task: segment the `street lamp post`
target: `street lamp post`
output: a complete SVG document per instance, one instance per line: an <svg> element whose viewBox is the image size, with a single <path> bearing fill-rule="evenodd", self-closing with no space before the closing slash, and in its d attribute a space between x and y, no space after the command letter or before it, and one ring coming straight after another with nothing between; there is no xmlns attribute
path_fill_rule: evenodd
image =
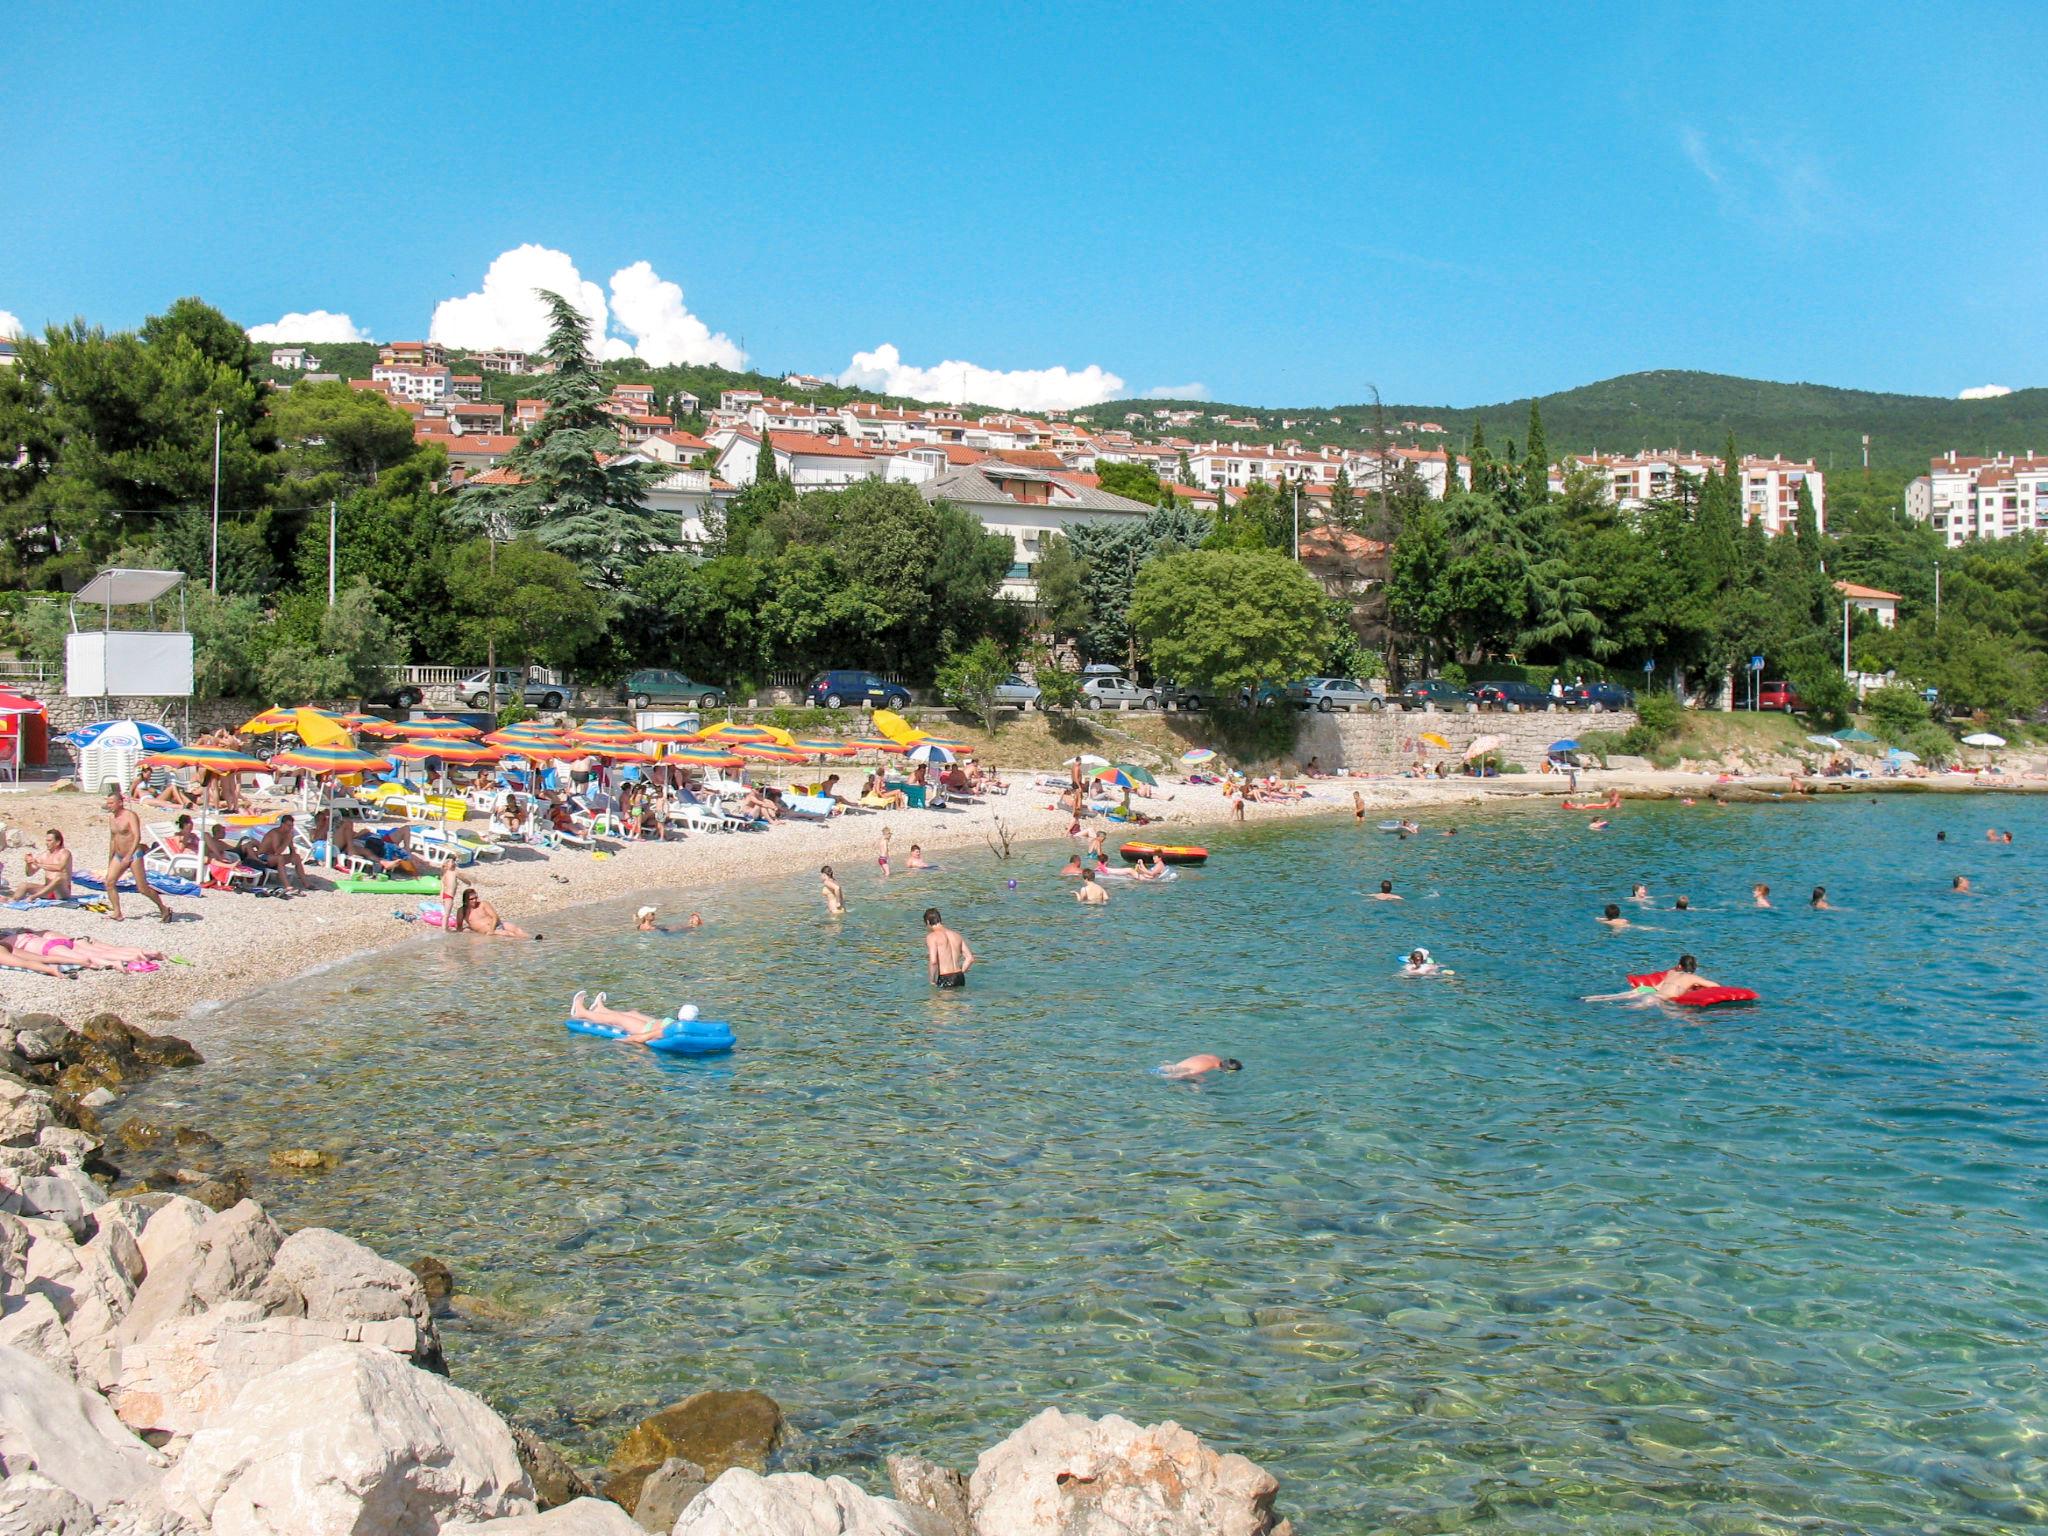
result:
<svg viewBox="0 0 2048 1536"><path fill-rule="evenodd" d="M1934 564L1935 628L1935 633L1939 635L1941 608L1941 564L1937 560Z"/></svg>
<svg viewBox="0 0 2048 1536"><path fill-rule="evenodd" d="M215 439L214 443L211 532L211 557L210 590L217 594L218 588L218 544L220 497L220 470L223 410L217 407L215 411Z"/></svg>

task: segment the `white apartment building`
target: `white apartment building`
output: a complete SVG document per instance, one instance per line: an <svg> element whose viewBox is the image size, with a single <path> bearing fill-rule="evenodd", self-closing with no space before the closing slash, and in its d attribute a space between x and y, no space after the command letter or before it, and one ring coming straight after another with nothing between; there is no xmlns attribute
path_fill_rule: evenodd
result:
<svg viewBox="0 0 2048 1536"><path fill-rule="evenodd" d="M977 517L986 531L1011 539L1015 557L997 595L1024 601L1036 599L1035 569L1047 537L1082 522L1142 520L1154 510L1151 506L1039 469L992 460L954 468L919 487L926 501L944 500Z"/></svg>
<svg viewBox="0 0 2048 1536"><path fill-rule="evenodd" d="M372 368L372 382L383 386L393 397L431 403L446 399L451 392L452 376L447 367L432 367L403 363L380 363Z"/></svg>
<svg viewBox="0 0 2048 1536"><path fill-rule="evenodd" d="M839 489L883 475L883 463L865 448L846 439L813 433L770 433L777 473L788 480L798 492ZM718 452L716 476L738 489L754 483L761 440L760 434L737 428Z"/></svg>
<svg viewBox="0 0 2048 1536"><path fill-rule="evenodd" d="M487 372L514 374L528 373L530 366L529 355L523 351L512 349L488 349L471 354L478 367Z"/></svg>
<svg viewBox="0 0 2048 1536"><path fill-rule="evenodd" d="M1910 516L1931 526L1952 547L1972 538L1999 538L2032 531L2048 531L2048 459L2029 450L2025 455L1998 455L1987 458L1958 456L1954 451L1931 461L1929 473L1907 482L1904 507Z"/></svg>
<svg viewBox="0 0 2048 1536"><path fill-rule="evenodd" d="M1680 475L1695 482L1723 469L1721 457L1677 450L1651 451L1630 455L1581 455L1572 460L1579 467L1597 472L1606 479L1610 498L1621 510L1636 511L1655 501L1668 499L1678 492ZM1798 490L1803 483L1813 500L1818 527L1824 532L1826 511L1824 476L1813 462L1749 455L1740 460L1741 501L1745 522L1760 522L1769 534L1789 533L1796 527ZM1548 481L1553 492L1563 489L1563 473L1554 467Z"/></svg>
<svg viewBox="0 0 2048 1536"><path fill-rule="evenodd" d="M1333 483L1350 455L1348 450L1331 447L1308 451L1294 445L1224 444L1214 442L1196 447L1187 453L1189 469L1195 484L1211 489L1240 490L1258 481L1281 482L1296 478L1323 484Z"/></svg>
<svg viewBox="0 0 2048 1536"><path fill-rule="evenodd" d="M320 360L311 354L303 347L275 347L270 354L270 365L277 368L305 371L316 371L321 367Z"/></svg>

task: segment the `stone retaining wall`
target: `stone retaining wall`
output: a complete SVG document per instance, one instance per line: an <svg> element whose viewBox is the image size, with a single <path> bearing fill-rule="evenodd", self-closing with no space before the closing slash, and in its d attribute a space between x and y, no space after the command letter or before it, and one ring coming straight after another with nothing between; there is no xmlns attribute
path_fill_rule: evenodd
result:
<svg viewBox="0 0 2048 1536"><path fill-rule="evenodd" d="M1476 737L1489 734L1500 738L1502 759L1535 770L1551 741L1580 737L1591 731L1622 733L1638 722L1633 710L1593 714L1569 711L1482 714L1428 710L1409 712L1393 709L1380 713L1310 714L1305 721L1292 757L1304 764L1314 756L1324 769L1376 772L1404 767L1415 759L1419 735L1432 731L1450 742L1449 755L1457 760ZM1433 762L1445 754L1442 748L1424 748Z"/></svg>

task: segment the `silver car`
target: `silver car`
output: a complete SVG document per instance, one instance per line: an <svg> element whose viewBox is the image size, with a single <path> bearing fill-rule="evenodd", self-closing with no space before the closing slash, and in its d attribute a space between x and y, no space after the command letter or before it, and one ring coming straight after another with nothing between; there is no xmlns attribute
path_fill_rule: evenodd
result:
<svg viewBox="0 0 2048 1536"><path fill-rule="evenodd" d="M1361 710L1379 711L1387 707L1385 698L1357 680L1346 678L1312 677L1288 686L1289 700L1301 708L1312 708L1325 713L1338 709L1354 712Z"/></svg>
<svg viewBox="0 0 2048 1536"><path fill-rule="evenodd" d="M1014 707L1022 711L1036 706L1040 697L1041 690L1016 673L994 689L994 700L998 705Z"/></svg>
<svg viewBox="0 0 2048 1536"><path fill-rule="evenodd" d="M1141 687L1121 676L1098 675L1087 679L1081 686L1082 702L1086 708L1099 710L1105 707L1124 707L1144 710L1158 708L1159 700L1155 690Z"/></svg>
<svg viewBox="0 0 2048 1536"><path fill-rule="evenodd" d="M551 710L561 708L569 691L564 687L531 679L519 668L497 668L496 697L500 707L517 700L527 706ZM458 692L471 709L482 709L490 706L492 674L485 669L461 680L457 687Z"/></svg>

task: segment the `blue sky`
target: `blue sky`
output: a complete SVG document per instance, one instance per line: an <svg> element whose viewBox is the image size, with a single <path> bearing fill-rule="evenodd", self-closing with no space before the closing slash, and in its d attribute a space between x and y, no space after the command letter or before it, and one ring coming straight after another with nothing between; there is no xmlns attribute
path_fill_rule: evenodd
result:
<svg viewBox="0 0 2048 1536"><path fill-rule="evenodd" d="M835 375L887 344L907 368L1106 369L1131 393L1198 382L1216 400L1285 403L1479 403L1659 366L1935 394L2045 380L2048 149L2035 62L2048 53L2048 7L1191 5L584 7L522 3L186 4L16 7L0 104L0 307L31 327L75 315L126 327L180 294L199 293L248 326L322 309L381 339L425 334L440 301L478 291L494 258L528 243L564 253L603 296L614 273L645 261L634 312L679 355L729 337L758 366ZM1023 402L1090 383L1025 374L1011 382Z"/></svg>

